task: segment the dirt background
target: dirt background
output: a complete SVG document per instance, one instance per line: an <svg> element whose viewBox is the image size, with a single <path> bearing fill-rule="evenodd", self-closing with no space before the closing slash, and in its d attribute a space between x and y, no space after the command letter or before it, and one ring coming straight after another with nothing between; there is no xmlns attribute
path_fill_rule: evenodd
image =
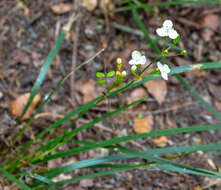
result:
<svg viewBox="0 0 221 190"><path fill-rule="evenodd" d="M116 68L116 57L123 57L123 67L129 74L129 67L127 63L130 59L131 52L136 49L142 51L150 62L156 55L142 35L124 31L119 26L128 27L132 29L139 29L130 11L122 12L115 11L121 6L118 1L104 0L84 1L84 5L77 7L81 15L74 24L50 69L40 91L42 100L66 73L87 59L101 48L106 48L104 52L90 63L76 72L71 81L66 81L52 99L43 109L26 133L20 143L35 135L54 121L69 112L74 108L101 94L105 88L96 85L96 72L110 71ZM0 133L1 147L6 148L17 129L15 129L16 115L13 111L12 103L19 104L14 102L18 97L30 92L36 78L63 25L66 24L70 15L79 4L71 0L46 0L30 1L0 0ZM121 135L133 134L141 130L148 131L169 128L185 127L193 125L218 124L218 122L178 81L175 77L169 77L169 81L165 83L162 79L135 88L114 97L100 105L96 106L77 122L76 127L111 110L115 109L141 97L149 96L144 102L83 132L78 135L78 140L98 141ZM176 30L181 34L180 47L187 50L189 54L181 57L169 58L169 62L174 66L204 62L221 62L221 7L216 5L180 5L178 6L156 7L145 10L139 8L139 14L151 35L156 37L155 29L160 27L164 19L171 19L174 23ZM207 189L221 189L220 181L204 177L160 171L145 168L83 181L66 186L60 189L87 189L144 190L187 189L197 190L208 185ZM161 138L140 140L124 144L128 147L142 150L159 147L203 144L220 142L221 131L208 131L195 133L174 135ZM221 111L221 71L216 69L204 71L195 71L181 75L200 93L200 95L218 110ZM221 165L220 156L209 153L196 152L177 160L184 164L217 171ZM65 159L61 159L47 163L47 167L51 168L82 160L104 155L110 153L101 149ZM90 173L92 171L84 170L62 176L58 179ZM57 134L61 134L65 130L65 125L60 127ZM59 150L72 148L76 145L67 145ZM138 160L131 160L127 163L137 163ZM7 188L12 189L11 184L6 184Z"/></svg>

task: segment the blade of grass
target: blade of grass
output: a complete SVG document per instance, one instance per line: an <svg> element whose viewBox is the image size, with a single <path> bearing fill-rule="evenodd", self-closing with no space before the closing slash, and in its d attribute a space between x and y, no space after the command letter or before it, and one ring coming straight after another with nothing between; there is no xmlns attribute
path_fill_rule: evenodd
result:
<svg viewBox="0 0 221 190"><path fill-rule="evenodd" d="M121 147L117 149L123 153L130 154L128 155L133 155L137 157L144 158L150 161L154 161L161 165L162 164L166 164L168 168L164 167L166 168L163 169L170 170L170 166L177 168L178 171L181 172L184 170L186 171L190 170L192 173L193 174L205 176L221 178L221 173L219 172L215 172L203 169L197 168L193 168L193 167L182 164L180 164L176 162L155 156L152 156L144 152L134 150L126 148ZM179 170L180 169L182 170Z"/></svg>
<svg viewBox="0 0 221 190"><path fill-rule="evenodd" d="M177 79L183 84L185 88L191 92L195 98L199 100L207 109L217 117L217 119L221 121L221 113L220 113L212 106L202 98L201 97L188 83L188 82L183 79L181 75L176 74ZM161 54L161 52L159 48L156 45L151 38L144 24L141 20L136 10L134 5L131 2L130 4L130 8L131 6L133 16L138 25L143 32L147 41L150 43L155 52L159 55ZM168 65L170 65L169 64L166 58L164 57L162 60Z"/></svg>
<svg viewBox="0 0 221 190"><path fill-rule="evenodd" d="M109 175L120 172L125 171L131 170L133 169L137 169L143 167L145 167L149 165L149 163L143 163L141 164L134 165L130 166L127 166L120 168L107 171L95 173L82 176L71 178L73 179L64 180L57 182L56 181L56 185L64 185L71 182L82 181L80 180L86 179L98 177L102 176ZM49 187L47 186L43 187L45 188ZM38 187L36 190L39 189Z"/></svg>
<svg viewBox="0 0 221 190"><path fill-rule="evenodd" d="M115 154L117 155L113 155L104 157L99 157L97 158L80 161L75 163L64 166L62 168L58 168L52 171L46 172L48 175L53 173L54 174L58 175L62 173L59 173L65 171L68 172L74 170L83 168L87 168L93 166L96 168L96 166L102 164L106 162L111 162L116 161L129 159L136 158L137 156L133 154L134 155L124 154ZM155 155L167 154L176 153L187 152L187 153L200 150L202 151L215 150L220 150L221 148L221 144L217 143L219 144L198 145L192 146L187 146L173 147L156 149L152 149L144 151L140 151L143 153L147 156L147 155L151 156ZM42 161L37 162L37 164L48 161L48 159L45 159ZM68 155L63 155L60 157L70 156L70 154L66 154ZM61 158L59 157L55 157L54 159ZM113 147L114 151L115 150L117 149Z"/></svg>
<svg viewBox="0 0 221 190"><path fill-rule="evenodd" d="M49 53L48 57L47 57L43 66L41 69L41 71L37 78L31 91L31 93L27 103L24 108L23 112L20 117L21 120L22 118L31 104L35 96L38 92L40 88L40 87L43 82L45 78L49 68L51 64L59 50L65 38L67 32L70 30L71 26L75 20L78 16L78 14L75 14L75 13L71 15L67 24L62 28L61 32L56 41L55 44Z"/></svg>
<svg viewBox="0 0 221 190"><path fill-rule="evenodd" d="M0 173L1 173L10 180L18 185L25 190L30 190L32 189L20 181L8 172L2 168L0 166Z"/></svg>
<svg viewBox="0 0 221 190"><path fill-rule="evenodd" d="M199 1L195 0L179 0L177 1L161 2L148 3L144 4L140 4L134 5L134 8L137 9L142 8L144 9L153 7L158 6L169 6L176 5L193 4L221 4L221 1L219 0L197 0ZM129 6L124 6L126 7L123 7L116 9L116 12L127 11L129 11L133 9Z"/></svg>
<svg viewBox="0 0 221 190"><path fill-rule="evenodd" d="M67 31L63 30L62 30L59 36L56 41L54 46L51 50L42 68L40 73L37 78L31 91L31 93L27 103L24 108L23 112L21 116L21 120L22 118L31 104L35 96L38 92L40 88L40 87L43 82L45 78L49 68L51 64L59 50L65 38Z"/></svg>
<svg viewBox="0 0 221 190"><path fill-rule="evenodd" d="M106 157L91 159L77 162L77 163L72 164L61 167L47 173L47 178L52 178L57 176L63 173L66 173L76 169L83 168L90 166L95 166L91 168L96 168L96 165L105 162L110 162L119 160L123 159L134 158L140 157L145 158L153 162L161 163L162 164L157 164L158 168L162 165L164 170L173 171L198 175L213 177L221 177L221 173L206 170L197 168L195 168L181 164L176 163L169 160L156 157L154 153L154 150L148 151L150 150L144 151L137 151L120 147L118 147L118 150L127 154L119 155L114 155ZM216 144L215 147L221 149L220 144ZM165 152L169 153L169 151L165 149L161 152ZM109 167L111 167L108 165L104 165L104 166L100 168ZM114 166L115 168L120 167L121 169L121 165ZM203 148L207 149L208 147L204 146L204 148L202 145L202 150ZM172 148L171 146L170 150L176 152ZM214 145L210 145L210 147L214 148ZM187 148L183 147L184 150L187 151ZM34 184L39 186L39 183ZM188 148L192 148L193 147L188 147ZM160 150L157 152L160 153Z"/></svg>
<svg viewBox="0 0 221 190"><path fill-rule="evenodd" d="M207 144L203 145L187 146L181 146L165 148L156 149L152 149L144 151L142 151L151 155L155 155L168 154L175 153L192 152L200 150L203 151L217 150L221 150L221 144L219 143L217 144ZM69 149L71 150L59 152L55 154L51 155L47 157L42 160L37 161L35 164L44 163L50 160L61 158L74 155L75 154L79 153L79 152L74 149ZM113 156L104 157L97 160L98 159L92 159L91 162L99 162L96 164L101 164L100 160L107 162L119 160L124 159L135 158L132 156L125 156L124 158L124 155L114 155L112 159L112 157ZM102 146L102 141L97 143L100 145L95 147L90 144L84 146L89 146L90 149L87 148L89 147L81 147L83 151L79 151L81 152L86 151L97 148L104 148L108 146L113 145L113 143L111 143L105 146ZM79 167L83 161L80 161L80 163L77 162L76 165L77 166ZM115 160L111 160L113 159L117 159ZM103 160L108 159L105 161Z"/></svg>

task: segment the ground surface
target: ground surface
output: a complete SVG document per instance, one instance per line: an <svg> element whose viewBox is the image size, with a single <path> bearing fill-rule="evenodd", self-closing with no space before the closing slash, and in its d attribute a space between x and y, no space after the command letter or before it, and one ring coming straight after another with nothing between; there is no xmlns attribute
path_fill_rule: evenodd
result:
<svg viewBox="0 0 221 190"><path fill-rule="evenodd" d="M139 29L130 12L112 12L121 5L107 0L107 4L101 5L90 11L85 8L82 9L79 27L80 33L76 32L74 25L54 62L41 89L42 99L72 67L73 47L77 35L78 43L76 65L87 59L102 47L106 47L105 52L90 63L75 73L74 80L74 95L71 99L70 80L66 82L55 96L53 96L52 101L43 108L42 113L34 122L26 134L27 138L36 134L58 118L70 111L75 107L102 93L103 88L97 87L95 73L99 71L110 70L115 68L117 56L123 58L123 67L129 72L127 62L130 58L130 53L135 49L143 51L149 60L154 58L155 54L142 36L123 31L117 27L116 23L132 29ZM30 91L34 82L47 55L54 43L58 32L67 20L72 10L72 1L57 0L53 1L47 0L30 1L0 0L0 7L0 120L0 129L1 141L6 144L11 138L11 134L16 131L13 127L16 117L11 114L10 102L20 95ZM112 131L112 127L122 134L134 134L133 126L138 114L142 113L143 117L151 120L151 130L206 124L215 124L219 122L199 103L184 88L175 77L170 77L166 83L160 79L159 88L163 88L162 102L149 92L146 85L131 90L112 98L109 105L104 104L93 109L77 124L79 125L99 116L109 110L117 108L148 94L148 98L143 103L108 120L78 135L78 140L90 140L97 141L107 139L117 135ZM184 6L156 7L147 11L139 9L139 13L148 30L155 37L155 31L165 19L172 19L181 36L179 46L189 51L191 55L183 57L169 59L170 63L175 66L203 62L221 61L221 7L214 5L182 5ZM198 189L211 183L213 179L183 174L178 174L148 169L141 169L98 178L70 185L62 189L114 189L118 190L139 189L153 190L178 189ZM221 111L221 70L192 72L183 75L189 82L208 102ZM145 149L170 145L187 145L212 143L218 142L221 137L221 131L210 131L197 133L168 136L164 145L149 139L140 140L135 143L128 143L126 146L138 149ZM213 170L217 170L221 165L220 157L208 154L193 153L182 158L180 162L193 166ZM82 159L92 158L101 153L92 151L69 159L73 162ZM52 9L53 5L60 5L61 2L69 3L68 11L64 14ZM56 167L69 161L64 159L54 163L49 163L47 167ZM221 189L221 183L217 183L207 189ZM215 167L208 162L209 159L214 163ZM157 93L162 94L162 90Z"/></svg>

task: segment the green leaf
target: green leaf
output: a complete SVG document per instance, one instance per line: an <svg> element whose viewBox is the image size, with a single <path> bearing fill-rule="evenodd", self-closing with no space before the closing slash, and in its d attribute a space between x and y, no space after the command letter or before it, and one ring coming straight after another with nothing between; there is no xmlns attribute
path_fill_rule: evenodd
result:
<svg viewBox="0 0 221 190"><path fill-rule="evenodd" d="M103 85L107 82L104 80L98 80L96 83L99 85Z"/></svg>
<svg viewBox="0 0 221 190"><path fill-rule="evenodd" d="M55 185L55 182L54 182L47 178L43 176L37 174L27 173L26 172L18 175L23 176L25 176L34 178L41 182L51 185Z"/></svg>
<svg viewBox="0 0 221 190"><path fill-rule="evenodd" d="M220 143L216 144L215 144L188 146L181 146L177 147L161 148L153 149L142 151L134 152L127 154L122 154L112 155L104 157L100 157L81 161L58 168L52 171L47 172L46 174L52 178L63 173L69 172L78 169L91 167L94 168L102 168L102 164L103 164L104 168L111 167L108 165L102 163L104 163L112 162L122 160L131 159L136 158L140 156L150 157L154 155L165 154L176 153L187 152L191 152L199 150L203 151L214 150L220 150L221 148ZM192 167L182 165L181 169L181 165L177 165L177 163L171 162L175 164L175 166L174 166L167 164L158 164L154 166L157 167L161 169L172 171L179 171L183 173L187 173L201 175L208 175L213 178L216 173L209 171L200 169L190 168ZM114 164L112 168L122 167L119 165ZM121 147L117 147L121 151L125 151L125 149ZM169 160L165 160L166 163ZM121 165L124 167L125 167L125 165ZM69 156L71 155L67 155L65 156ZM95 143L90 143L93 144Z"/></svg>
<svg viewBox="0 0 221 190"><path fill-rule="evenodd" d="M113 77L115 75L115 71L111 71L107 73L106 76L106 77L110 78L108 77Z"/></svg>
<svg viewBox="0 0 221 190"><path fill-rule="evenodd" d="M105 74L101 72L97 72L96 75L96 77L100 78L104 78L105 76Z"/></svg>
<svg viewBox="0 0 221 190"><path fill-rule="evenodd" d="M39 74L31 91L31 94L26 105L25 106L22 114L21 117L22 118L31 104L35 96L38 92L40 88L40 87L44 80L50 66L55 57L59 50L64 40L66 35L66 31L64 30L62 30L58 38L55 43L55 44L51 50Z"/></svg>
<svg viewBox="0 0 221 190"><path fill-rule="evenodd" d="M0 173L2 173L2 174L13 182L14 182L25 190L30 190L32 189L20 181L8 172L5 170L1 168L0 169Z"/></svg>
<svg viewBox="0 0 221 190"><path fill-rule="evenodd" d="M50 160L55 159L62 157L69 156L93 149L98 148L104 147L112 145L130 141L133 140L148 138L161 136L166 135L170 135L184 133L188 133L200 131L213 130L219 130L221 129L221 125L216 125L196 126L191 126L183 128L165 129L152 131L148 133L139 134L135 134L116 138L106 140L86 145L85 146L71 149L51 155L46 157L42 160L37 161L40 162L46 162ZM177 151L177 152L183 148L177 149L176 147L172 147L173 149ZM212 145L208 145L211 149L216 147ZM168 150L168 153L171 153L170 150ZM202 148L208 148L206 147L199 147ZM192 150L188 150L190 151L194 151L193 148ZM151 152L152 155L155 152ZM158 153L155 149L156 153L156 154Z"/></svg>

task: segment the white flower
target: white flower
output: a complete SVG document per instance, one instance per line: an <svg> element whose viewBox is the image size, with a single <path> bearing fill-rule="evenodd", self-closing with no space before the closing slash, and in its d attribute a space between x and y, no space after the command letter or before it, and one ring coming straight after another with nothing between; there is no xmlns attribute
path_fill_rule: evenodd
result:
<svg viewBox="0 0 221 190"><path fill-rule="evenodd" d="M157 64L157 66L161 73L161 75L164 80L168 80L168 74L170 71L170 67L169 69L168 65L164 64L165 65L161 64L162 63L158 61Z"/></svg>
<svg viewBox="0 0 221 190"><path fill-rule="evenodd" d="M130 65L142 65L146 63L146 57L142 55L139 51L136 50L132 52L132 58L129 62Z"/></svg>
<svg viewBox="0 0 221 190"><path fill-rule="evenodd" d="M173 24L171 20L165 20L163 24L163 27L157 29L156 32L160 37L165 37L167 36L172 39L176 39L178 36L179 35L176 30L173 29Z"/></svg>

